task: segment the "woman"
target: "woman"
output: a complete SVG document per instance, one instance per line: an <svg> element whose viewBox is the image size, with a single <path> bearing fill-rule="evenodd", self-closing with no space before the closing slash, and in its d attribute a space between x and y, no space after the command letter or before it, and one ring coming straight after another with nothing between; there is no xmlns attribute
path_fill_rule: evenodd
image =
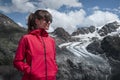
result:
<svg viewBox="0 0 120 80"><path fill-rule="evenodd" d="M14 67L15 67L19 70L23 72L24 74L22 78L22 80L56 80L56 76L58 69L56 62L56 58L55 43L54 39L50 37L46 31L47 30L49 29L49 26L52 21L52 17L50 13L48 11L44 10L37 10L35 13L31 13L28 18L28 34L24 35L20 40L19 43L14 60Z"/></svg>

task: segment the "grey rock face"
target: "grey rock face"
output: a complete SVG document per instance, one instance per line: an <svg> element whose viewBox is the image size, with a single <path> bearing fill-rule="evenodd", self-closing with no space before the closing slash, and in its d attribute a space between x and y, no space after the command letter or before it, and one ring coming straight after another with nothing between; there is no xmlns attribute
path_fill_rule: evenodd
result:
<svg viewBox="0 0 120 80"><path fill-rule="evenodd" d="M119 23L115 21L115 22L107 24L106 25L101 28L103 29L101 29L97 32L101 35L99 36L104 36L108 34L108 33L115 32L118 27L119 29L120 25L118 24Z"/></svg>
<svg viewBox="0 0 120 80"><path fill-rule="evenodd" d="M93 26L89 26L91 27L82 27L77 29L77 31L73 32L72 35L73 36L81 34L85 34L92 33L95 31L95 27Z"/></svg>
<svg viewBox="0 0 120 80"><path fill-rule="evenodd" d="M87 49L89 49L87 50L94 54L100 55L104 58L108 59L108 61L111 67L111 74L109 78L109 80L119 80L120 78L120 76L117 75L120 75L120 68L119 70L120 64L120 38L117 34L116 36L107 36L101 41L99 41L95 42L95 41L89 45L88 45Z"/></svg>

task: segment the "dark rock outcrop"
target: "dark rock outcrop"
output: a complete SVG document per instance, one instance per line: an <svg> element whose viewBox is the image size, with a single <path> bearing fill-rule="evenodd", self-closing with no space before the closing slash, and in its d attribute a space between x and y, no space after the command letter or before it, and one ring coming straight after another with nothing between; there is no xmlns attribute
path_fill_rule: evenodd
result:
<svg viewBox="0 0 120 80"><path fill-rule="evenodd" d="M58 35L56 36L66 41L69 41L67 40L71 39L71 37L69 33L64 30L65 29L58 27L60 28L54 29L56 30L52 33L55 35Z"/></svg>
<svg viewBox="0 0 120 80"><path fill-rule="evenodd" d="M107 56L112 58L116 60L120 60L120 37L118 36L108 36L104 38L101 43L101 47L104 51L104 53L105 51Z"/></svg>
<svg viewBox="0 0 120 80"><path fill-rule="evenodd" d="M99 55L104 58L107 59L108 59L108 61L111 67L111 74L109 78L109 80L119 80L120 78L119 74L120 76L120 68L119 70L120 64L120 38L117 34L116 36L107 36L101 41L95 41L87 46L87 50L92 53L98 55Z"/></svg>
<svg viewBox="0 0 120 80"><path fill-rule="evenodd" d="M104 38L101 43L101 46L104 51L106 55L109 60L109 62L112 68L111 71L112 75L111 73L111 80L119 80L120 78L119 74L120 76L120 37L118 36L108 36Z"/></svg>
<svg viewBox="0 0 120 80"><path fill-rule="evenodd" d="M86 47L87 50L91 53L95 54L96 55L103 54L104 52L102 48L101 47L101 41L99 40L97 40L93 42Z"/></svg>
<svg viewBox="0 0 120 80"><path fill-rule="evenodd" d="M53 35L54 35L55 39L57 43L58 46L59 44L71 41L71 35L62 28L59 27L55 29L54 32L50 33Z"/></svg>
<svg viewBox="0 0 120 80"><path fill-rule="evenodd" d="M95 27L93 26L89 26L91 27L82 27L77 29L77 31L73 32L72 35L73 36L81 34L85 34L92 33L95 31Z"/></svg>
<svg viewBox="0 0 120 80"><path fill-rule="evenodd" d="M118 27L119 29L120 25L119 26L118 22L114 21L116 22L106 24L106 25L102 27L103 28L98 31L98 32L100 36L104 36L108 34L108 33L115 32L117 29Z"/></svg>

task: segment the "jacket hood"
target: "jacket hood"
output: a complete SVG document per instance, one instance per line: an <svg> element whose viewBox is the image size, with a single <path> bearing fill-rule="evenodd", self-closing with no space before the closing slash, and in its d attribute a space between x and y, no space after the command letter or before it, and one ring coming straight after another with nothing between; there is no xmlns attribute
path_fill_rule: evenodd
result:
<svg viewBox="0 0 120 80"><path fill-rule="evenodd" d="M36 29L28 33L29 34L36 35L40 36L38 35L45 37L49 36L48 35L48 32L41 28L40 29Z"/></svg>

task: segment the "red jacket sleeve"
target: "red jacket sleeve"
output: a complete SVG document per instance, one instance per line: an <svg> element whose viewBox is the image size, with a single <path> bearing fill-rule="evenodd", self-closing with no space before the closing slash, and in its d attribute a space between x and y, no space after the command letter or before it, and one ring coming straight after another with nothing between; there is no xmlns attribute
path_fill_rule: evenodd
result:
<svg viewBox="0 0 120 80"><path fill-rule="evenodd" d="M27 47L26 43L27 45L27 41L24 36L20 39L17 50L16 51L15 57L13 63L15 68L16 68L20 71L24 72L25 73L29 73L30 71L30 67L25 61L25 52Z"/></svg>

